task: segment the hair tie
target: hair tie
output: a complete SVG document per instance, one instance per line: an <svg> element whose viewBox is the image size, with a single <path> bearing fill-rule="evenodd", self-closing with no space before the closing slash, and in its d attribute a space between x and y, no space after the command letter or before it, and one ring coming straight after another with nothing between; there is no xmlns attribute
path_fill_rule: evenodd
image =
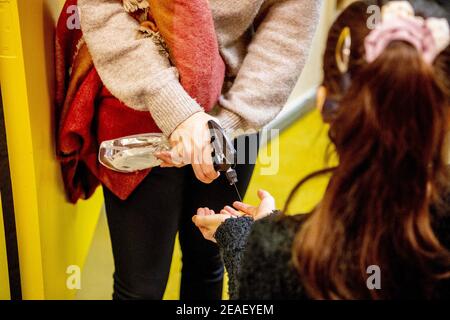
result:
<svg viewBox="0 0 450 320"><path fill-rule="evenodd" d="M427 63L432 64L436 58L450 43L450 31L449 25L446 19L430 18L426 20L420 17L414 15L414 9L408 1L393 1L383 6L382 13L382 22L367 36L365 40L366 60L370 63L376 60L392 41L404 41L415 47Z"/></svg>

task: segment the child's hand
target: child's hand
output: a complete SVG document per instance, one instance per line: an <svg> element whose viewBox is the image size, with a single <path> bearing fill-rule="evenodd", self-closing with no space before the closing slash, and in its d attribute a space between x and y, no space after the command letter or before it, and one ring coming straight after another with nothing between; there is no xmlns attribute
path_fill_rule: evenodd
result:
<svg viewBox="0 0 450 320"><path fill-rule="evenodd" d="M207 208L199 208L197 211L197 215L193 216L192 220L197 227L198 227L205 239L209 240L216 243L214 236L216 232L218 227L226 220L233 216L229 214L215 214L214 211Z"/></svg>
<svg viewBox="0 0 450 320"><path fill-rule="evenodd" d="M193 216L192 220L197 227L198 227L205 239L215 242L214 236L219 226L227 219L240 217L246 215L250 216L255 220L261 219L271 214L275 209L275 200L267 191L259 190L258 193L258 197L262 200L258 207L256 207L240 202L236 202L233 204L234 208L227 206L218 214L208 208L199 208L197 211L197 215Z"/></svg>
<svg viewBox="0 0 450 320"><path fill-rule="evenodd" d="M234 216L238 216L247 215L253 217L254 220L258 220L263 218L271 214L276 208L275 204L275 200L271 194L263 190L258 190L258 197L262 200L258 207L253 206L240 202L234 202L233 205L234 209L228 206L221 210L221 214L225 214Z"/></svg>

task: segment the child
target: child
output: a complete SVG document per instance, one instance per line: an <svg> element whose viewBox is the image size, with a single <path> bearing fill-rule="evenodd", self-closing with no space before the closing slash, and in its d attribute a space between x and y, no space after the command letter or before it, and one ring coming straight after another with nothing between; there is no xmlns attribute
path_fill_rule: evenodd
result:
<svg viewBox="0 0 450 320"><path fill-rule="evenodd" d="M299 183L287 201L287 208L293 195L306 180L319 174L332 172L332 176L322 202L308 215L285 216L286 209L269 217L275 208L274 200L266 191L260 191L261 205L254 207L238 202L216 214L207 208L200 208L193 220L205 237L218 243L230 276L230 294L232 299L356 299L445 298L450 296L450 214L448 206L448 174L444 158L444 142L447 131L450 101L449 68L450 64L449 29L447 19L439 19L447 14L437 6L416 2L416 12L424 17L415 16L413 7L406 1L390 2L384 6L382 22L372 31L366 26L369 1L357 1L344 10L330 29L324 60L324 83L320 93L326 93L322 110L324 117L331 123L330 136L340 160L338 167L313 174ZM368 286L368 270L380 270L380 283Z"/></svg>

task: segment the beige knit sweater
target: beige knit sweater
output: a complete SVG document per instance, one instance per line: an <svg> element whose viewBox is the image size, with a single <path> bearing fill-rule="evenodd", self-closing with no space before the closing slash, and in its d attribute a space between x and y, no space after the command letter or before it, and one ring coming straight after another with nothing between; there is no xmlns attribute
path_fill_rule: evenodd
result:
<svg viewBox="0 0 450 320"><path fill-rule="evenodd" d="M305 65L319 18L321 0L209 0L221 52L227 67L227 74L231 80L224 89L219 101L217 117L226 129L259 129L275 118L285 104ZM131 18L123 8L121 0L78 0L82 31L97 70L103 82L112 94L129 106L138 110L148 110L164 134L169 135L181 122L202 109L185 91L179 82L176 69L170 65L169 60L161 55L156 45L148 39L136 39L137 21Z"/></svg>

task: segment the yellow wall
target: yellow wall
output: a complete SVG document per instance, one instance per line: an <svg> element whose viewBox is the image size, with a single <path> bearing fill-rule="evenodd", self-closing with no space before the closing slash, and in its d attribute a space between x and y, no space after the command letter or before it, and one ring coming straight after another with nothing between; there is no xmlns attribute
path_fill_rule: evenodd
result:
<svg viewBox="0 0 450 320"><path fill-rule="evenodd" d="M66 270L69 265L83 265L97 221L102 201L102 195L99 191L93 199L75 206L67 203L64 196L59 167L54 155L52 127L52 106L54 82L53 71L53 49L55 17L64 1L48 0L10 0L2 3L9 5L10 28L1 28L2 44L8 41L9 50L0 55L0 76L4 101L4 105L16 218L23 293L24 299L63 299L72 298L76 293L66 288Z"/></svg>

